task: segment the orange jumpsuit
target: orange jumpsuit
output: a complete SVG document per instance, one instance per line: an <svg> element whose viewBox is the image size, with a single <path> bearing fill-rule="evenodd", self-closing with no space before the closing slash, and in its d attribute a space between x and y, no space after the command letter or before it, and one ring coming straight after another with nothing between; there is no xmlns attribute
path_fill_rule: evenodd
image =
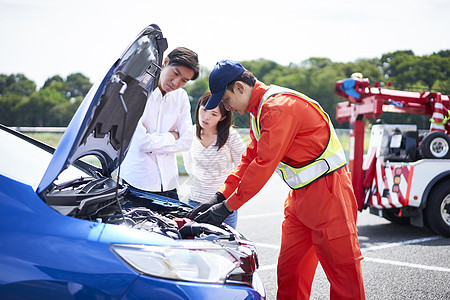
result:
<svg viewBox="0 0 450 300"><path fill-rule="evenodd" d="M347 168L345 167L319 179L301 189L295 190L291 189L285 202L285 217L282 227L282 238L277 270L278 284L278 299L309 299L311 287L318 261L320 261L330 283L330 299L365 299L363 280L360 261L362 257L359 246L356 227L357 205ZM266 101L262 107L260 119L261 129L261 136L258 141L251 130L251 142L243 155L239 166L229 176L219 191L224 194L230 207L236 210L255 195L270 178L281 160L293 166L302 166L320 155L327 143L329 132L326 118L306 100L290 95L277 94ZM258 80L254 87L247 110L256 117L260 100L269 87Z"/></svg>

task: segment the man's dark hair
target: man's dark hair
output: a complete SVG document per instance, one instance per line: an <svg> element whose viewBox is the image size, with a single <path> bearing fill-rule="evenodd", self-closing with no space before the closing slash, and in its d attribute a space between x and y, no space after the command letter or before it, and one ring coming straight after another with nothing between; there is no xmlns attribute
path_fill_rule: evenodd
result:
<svg viewBox="0 0 450 300"><path fill-rule="evenodd" d="M183 66L188 68L194 71L194 75L191 79L191 80L195 80L199 75L199 68L200 70L198 59L198 54L193 51L187 48L183 47L177 47L166 56L170 59L169 60L168 65L179 66Z"/></svg>
<svg viewBox="0 0 450 300"><path fill-rule="evenodd" d="M227 90L233 91L233 87L236 81L241 81L250 86L250 87L254 87L254 86L256 82L256 78L250 71L246 70L244 70L244 72L239 76L235 78L232 82L227 85Z"/></svg>

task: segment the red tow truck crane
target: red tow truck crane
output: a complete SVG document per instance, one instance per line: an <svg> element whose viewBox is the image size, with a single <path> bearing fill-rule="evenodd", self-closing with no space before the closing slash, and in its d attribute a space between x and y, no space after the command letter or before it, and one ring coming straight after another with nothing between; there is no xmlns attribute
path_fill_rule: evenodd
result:
<svg viewBox="0 0 450 300"><path fill-rule="evenodd" d="M414 92L394 90L388 87L380 87L378 82L371 86L368 78L363 78L360 73L355 73L353 77L335 82L335 93L348 101L338 103L336 111L337 122L350 122L349 166L359 210L369 208L371 213L397 223L409 223L414 226L423 227L426 223L436 233L450 237L450 126L449 117L450 101L449 96L434 92ZM371 134L367 154L364 153L365 118L379 118L385 112L410 113L429 116L431 122L430 131L420 132L415 124L386 124L379 122L371 126Z"/></svg>

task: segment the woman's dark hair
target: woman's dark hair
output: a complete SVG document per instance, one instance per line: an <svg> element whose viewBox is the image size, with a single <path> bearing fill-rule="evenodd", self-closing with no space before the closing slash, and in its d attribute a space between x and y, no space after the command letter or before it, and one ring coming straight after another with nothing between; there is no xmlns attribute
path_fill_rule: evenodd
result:
<svg viewBox="0 0 450 300"><path fill-rule="evenodd" d="M218 151L227 141L229 136L229 132L230 128L233 124L233 115L231 111L226 110L224 105L221 101L218 106L221 114L224 119L218 122L217 127L217 141ZM199 99L195 112L196 135L199 140L201 140L201 133L202 127L200 126L199 115L199 111L201 106L205 106L210 97L211 93L209 91Z"/></svg>
<svg viewBox="0 0 450 300"><path fill-rule="evenodd" d="M169 53L167 57L169 58L169 60L168 65L181 66L187 67L188 68L194 71L194 75L191 79L191 80L195 80L199 75L199 71L200 67L199 68L198 54L193 51L187 48L183 47L177 47Z"/></svg>

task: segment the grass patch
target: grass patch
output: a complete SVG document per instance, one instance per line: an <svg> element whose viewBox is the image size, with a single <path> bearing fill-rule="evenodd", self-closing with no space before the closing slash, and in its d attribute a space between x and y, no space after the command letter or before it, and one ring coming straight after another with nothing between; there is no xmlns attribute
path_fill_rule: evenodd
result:
<svg viewBox="0 0 450 300"><path fill-rule="evenodd" d="M26 132L25 134L35 139L45 143L51 146L56 148L60 141L63 135L63 133L43 132Z"/></svg>

